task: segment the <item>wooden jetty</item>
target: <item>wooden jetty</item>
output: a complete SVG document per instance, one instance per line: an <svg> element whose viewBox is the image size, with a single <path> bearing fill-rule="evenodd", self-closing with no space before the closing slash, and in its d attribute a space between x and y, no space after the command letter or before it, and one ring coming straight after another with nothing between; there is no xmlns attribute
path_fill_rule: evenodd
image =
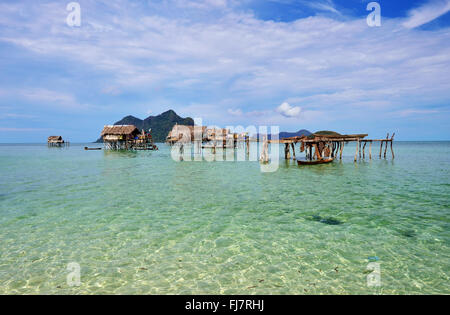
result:
<svg viewBox="0 0 450 315"><path fill-rule="evenodd" d="M366 159L366 147L369 143L368 157L372 160L372 143L380 143L380 148L379 157L386 157L389 144L393 160L395 156L393 149L393 144L395 133L390 137L388 133L386 139L364 139L369 135L365 134L356 134L350 135L330 134L331 135L316 133L309 137L305 136L300 137L284 138L283 139L270 141L272 143L280 143L285 144L285 159L291 159L291 149L292 151L292 157L296 160L295 146L298 142L300 145L300 152L305 152L307 161L319 160L318 161L328 158L336 159L337 158L342 159L343 150L346 144L352 142L356 142L356 150L354 159L355 163L359 159ZM384 155L383 152L383 146L384 148Z"/></svg>
<svg viewBox="0 0 450 315"><path fill-rule="evenodd" d="M136 126L132 125L106 125L101 134L104 143L105 149L112 150L158 150L158 147L154 143L151 134L151 129L147 134L143 129L141 133Z"/></svg>
<svg viewBox="0 0 450 315"><path fill-rule="evenodd" d="M62 137L60 136L51 136L49 137L48 138L48 146L51 147L63 147L68 146L71 144L68 142L64 141Z"/></svg>

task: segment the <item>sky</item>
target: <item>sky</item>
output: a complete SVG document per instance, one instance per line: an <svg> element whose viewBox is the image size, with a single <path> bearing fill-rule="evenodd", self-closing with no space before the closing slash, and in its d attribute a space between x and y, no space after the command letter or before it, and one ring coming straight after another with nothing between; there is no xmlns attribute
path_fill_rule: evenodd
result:
<svg viewBox="0 0 450 315"><path fill-rule="evenodd" d="M281 131L317 130L333 130L342 133L368 133L370 138L379 138L395 131L397 140L450 140L450 0L380 0L381 26L370 27L367 21L369 1L359 0L147 0L78 0L81 11L81 26L69 26L67 22L69 1L33 1L0 0L0 143L46 142L49 135L60 135L72 142L96 141L104 125L113 123L130 114L142 119L172 109L184 117L201 118L204 125L229 126L279 126Z"/></svg>

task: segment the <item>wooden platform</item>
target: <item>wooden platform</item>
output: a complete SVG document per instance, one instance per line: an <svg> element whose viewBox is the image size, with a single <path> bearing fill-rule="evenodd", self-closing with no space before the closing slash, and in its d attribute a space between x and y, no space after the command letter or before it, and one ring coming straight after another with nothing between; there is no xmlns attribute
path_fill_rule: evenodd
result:
<svg viewBox="0 0 450 315"><path fill-rule="evenodd" d="M356 162L358 158L361 159L366 159L365 149L368 143L369 145L369 159L372 159L372 144L378 142L380 143L380 148L379 157L381 158L383 154L383 145L384 147L384 157L386 159L388 143L390 146L393 160L395 156L393 149L393 144L395 133L390 138L388 132L386 139L363 139L369 135L367 134L337 135L318 135L314 134L313 137L299 137L285 138L277 140L269 140L268 143L276 143L285 144L285 159L291 159L291 148L293 158L296 159L295 146L298 142L301 145L300 152L306 151L306 159L312 161L318 161L329 157L342 159L343 147L350 142L356 142L356 151L354 161Z"/></svg>

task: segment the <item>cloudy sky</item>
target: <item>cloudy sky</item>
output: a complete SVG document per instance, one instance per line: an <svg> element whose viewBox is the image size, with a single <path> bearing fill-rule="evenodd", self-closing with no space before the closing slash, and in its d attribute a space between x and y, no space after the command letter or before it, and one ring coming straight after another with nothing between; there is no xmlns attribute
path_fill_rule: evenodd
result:
<svg viewBox="0 0 450 315"><path fill-rule="evenodd" d="M0 1L0 142L45 142L48 135L62 135L74 143L97 139L103 125L112 123L127 115L143 118L171 109L183 116L202 117L204 124L223 126L236 125L279 125L282 131L294 131L305 128L314 131L326 129L347 133L369 133L371 137L384 137L387 132L396 132L398 140L450 140L450 0L381 0L381 27L369 27L366 20L368 1L360 0L147 0L79 0L81 11L81 27L71 27L66 23L68 1Z"/></svg>

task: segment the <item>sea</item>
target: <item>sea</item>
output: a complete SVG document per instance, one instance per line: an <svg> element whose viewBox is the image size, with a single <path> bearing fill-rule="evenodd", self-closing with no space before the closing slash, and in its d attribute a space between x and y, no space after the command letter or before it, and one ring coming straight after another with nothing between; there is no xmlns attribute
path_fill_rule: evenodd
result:
<svg viewBox="0 0 450 315"><path fill-rule="evenodd" d="M120 152L106 151L85 151L84 146L95 147L99 144L73 144L64 148L50 148L45 144L0 144L0 294L249 294L450 294L450 142L398 142L394 143L395 160L388 149L386 158L379 158L379 147L375 145L369 160L367 147L365 158L354 162L355 145L345 146L342 160L315 166L298 166L294 160L284 161L284 147L279 146L279 162L275 171L265 172L258 161L186 159L180 161L173 158L172 147L158 143L159 151ZM304 158L297 145L296 158ZM249 150L258 150L254 142Z"/></svg>

